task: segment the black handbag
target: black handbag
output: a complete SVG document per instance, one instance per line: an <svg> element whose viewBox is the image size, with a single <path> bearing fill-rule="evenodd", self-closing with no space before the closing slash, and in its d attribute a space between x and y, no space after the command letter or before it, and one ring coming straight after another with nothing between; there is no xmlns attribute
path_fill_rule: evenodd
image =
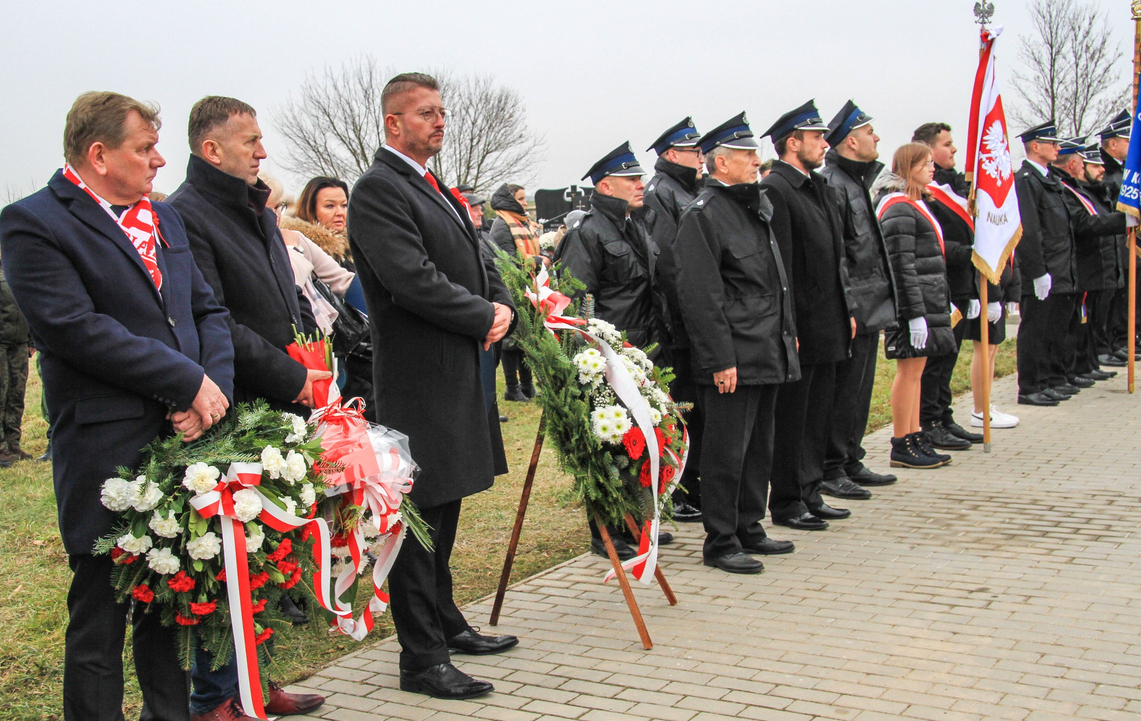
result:
<svg viewBox="0 0 1141 721"><path fill-rule="evenodd" d="M318 293L337 310L338 315L333 324L332 338L334 354L341 357L353 356L371 362L373 355L369 321L363 313L333 293L327 284L313 276L311 280Z"/></svg>

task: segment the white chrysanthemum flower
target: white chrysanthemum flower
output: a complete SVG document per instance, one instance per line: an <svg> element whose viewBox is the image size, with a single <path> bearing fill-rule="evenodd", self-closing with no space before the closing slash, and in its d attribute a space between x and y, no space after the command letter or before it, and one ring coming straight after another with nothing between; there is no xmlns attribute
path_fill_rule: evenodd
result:
<svg viewBox="0 0 1141 721"><path fill-rule="evenodd" d="M234 512L237 519L243 523L249 522L258 516L262 509L262 502L258 492L250 488L246 488L233 493Z"/></svg>
<svg viewBox="0 0 1141 721"><path fill-rule="evenodd" d="M301 487L300 494L301 503L307 508L311 507L316 501L316 492L314 487L311 483L306 483Z"/></svg>
<svg viewBox="0 0 1141 721"><path fill-rule="evenodd" d="M246 538L246 553L253 553L260 550L265 539L264 532L259 524L254 524L254 531L249 534Z"/></svg>
<svg viewBox="0 0 1141 721"><path fill-rule="evenodd" d="M662 413L655 408L650 407L650 414L651 420L654 426L658 426L662 420Z"/></svg>
<svg viewBox="0 0 1141 721"><path fill-rule="evenodd" d="M286 443L300 443L305 441L309 431L308 427L304 419L294 414L287 413L283 413L283 417L287 422L291 424L292 432L284 438Z"/></svg>
<svg viewBox="0 0 1141 721"><path fill-rule="evenodd" d="M148 534L136 539L132 534L128 533L118 539L117 546L126 552L137 555L141 555L153 547L153 541Z"/></svg>
<svg viewBox="0 0 1141 721"><path fill-rule="evenodd" d="M182 485L197 495L201 495L214 489L221 475L220 470L201 462L193 464L186 469Z"/></svg>
<svg viewBox="0 0 1141 721"><path fill-rule="evenodd" d="M152 510L160 504L164 497L161 491L156 484L148 480L145 475L140 475L131 483L132 491L132 505L137 512L146 512Z"/></svg>
<svg viewBox="0 0 1141 721"><path fill-rule="evenodd" d="M186 545L186 550L192 559L199 560L208 560L214 558L221 550L221 540L212 530L200 537L189 541Z"/></svg>
<svg viewBox="0 0 1141 721"><path fill-rule="evenodd" d="M619 421L628 420L627 411L622 406L616 405L612 405L607 409L609 412L609 417L614 421Z"/></svg>
<svg viewBox="0 0 1141 721"><path fill-rule="evenodd" d="M177 536L181 533L182 529L178 520L175 516L175 511L170 509L165 519L158 510L154 512L148 524L149 528L158 536L165 538L173 538Z"/></svg>
<svg viewBox="0 0 1141 721"><path fill-rule="evenodd" d="M303 455L292 450L290 450L285 458L286 467L281 476L291 484L304 480L308 469L307 464Z"/></svg>
<svg viewBox="0 0 1141 721"><path fill-rule="evenodd" d="M297 504L295 500L289 497L282 497L282 501L285 505L285 511L290 515L296 515Z"/></svg>
<svg viewBox="0 0 1141 721"><path fill-rule="evenodd" d="M261 454L261 463L263 468L270 478L275 479L280 479L287 468L285 459L280 450L272 446L267 445L263 450Z"/></svg>
<svg viewBox="0 0 1141 721"><path fill-rule="evenodd" d="M180 559L176 556L174 556L170 548L152 548L147 554L148 565L150 569L161 575L172 575L177 573L180 569Z"/></svg>
<svg viewBox="0 0 1141 721"><path fill-rule="evenodd" d="M614 433L619 439L627 433L631 427L631 422L625 417L614 421Z"/></svg>
<svg viewBox="0 0 1141 721"><path fill-rule="evenodd" d="M104 482L101 492L101 502L107 508L115 512L121 512L131 507L133 496L133 489L130 482L120 478L109 478Z"/></svg>

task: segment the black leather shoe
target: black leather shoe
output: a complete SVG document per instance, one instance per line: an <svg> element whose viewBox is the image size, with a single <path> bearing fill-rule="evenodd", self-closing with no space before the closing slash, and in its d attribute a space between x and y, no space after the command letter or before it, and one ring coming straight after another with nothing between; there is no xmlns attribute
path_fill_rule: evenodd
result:
<svg viewBox="0 0 1141 721"><path fill-rule="evenodd" d="M1099 369L1095 369L1086 374L1090 377L1098 381L1108 380L1117 376L1117 371L1107 371Z"/></svg>
<svg viewBox="0 0 1141 721"><path fill-rule="evenodd" d="M509 421L509 418L505 415L500 415L499 418L500 423L505 423Z"/></svg>
<svg viewBox="0 0 1141 721"><path fill-rule="evenodd" d="M447 640L448 649L462 653L472 655L487 655L496 654L518 645L518 638L510 635L490 636L482 635L475 629L470 628L465 631Z"/></svg>
<svg viewBox="0 0 1141 721"><path fill-rule="evenodd" d="M771 539L766 537L766 538L748 543L742 542L742 546L745 552L763 555L778 555L790 553L795 550L794 544L790 541L783 541Z"/></svg>
<svg viewBox="0 0 1141 721"><path fill-rule="evenodd" d="M809 512L805 513L795 518L781 519L773 518L774 523L799 530L814 531L820 531L825 530L830 526L827 522Z"/></svg>
<svg viewBox="0 0 1141 721"><path fill-rule="evenodd" d="M896 483L898 479L896 475L892 474L878 474L865 467L861 466L860 472L854 473L849 472L847 475L850 480L862 486L884 486Z"/></svg>
<svg viewBox="0 0 1141 721"><path fill-rule="evenodd" d="M866 500L872 498L872 494L846 477L842 476L835 479L826 479L821 482L820 487L820 492L827 495L837 498L852 500Z"/></svg>
<svg viewBox="0 0 1141 721"><path fill-rule="evenodd" d="M1093 387L1095 383L1094 379L1084 378L1080 375L1076 375L1067 379L1069 384L1078 388L1083 389Z"/></svg>
<svg viewBox="0 0 1141 721"><path fill-rule="evenodd" d="M852 515L850 510L841 508L836 508L832 507L825 502L820 507L811 509L810 513L817 518L827 520L839 520L848 518Z"/></svg>
<svg viewBox="0 0 1141 721"><path fill-rule="evenodd" d="M514 386L512 387L508 387L504 396L505 400L516 402L529 402L530 399L522 392L518 386Z"/></svg>
<svg viewBox="0 0 1141 721"><path fill-rule="evenodd" d="M1111 354L1098 355L1099 365L1110 367L1124 367L1128 365L1127 359Z"/></svg>
<svg viewBox="0 0 1141 721"><path fill-rule="evenodd" d="M955 422L943 422L943 427L950 433L956 437L970 442L972 444L984 442L984 436L981 434L974 433L967 430Z"/></svg>
<svg viewBox="0 0 1141 721"><path fill-rule="evenodd" d="M1061 392L1052 388L1047 388L1040 392L1040 394L1056 401L1065 401L1069 400L1071 396L1069 394Z"/></svg>
<svg viewBox="0 0 1141 721"><path fill-rule="evenodd" d="M1017 403L1022 405L1043 406L1055 406L1059 405L1059 401L1052 397L1040 392L1029 394L1019 394Z"/></svg>
<svg viewBox="0 0 1141 721"><path fill-rule="evenodd" d="M283 615L293 625L305 625L309 622L309 618L303 610L297 606L295 602L286 594L282 594L278 602L279 608Z"/></svg>
<svg viewBox="0 0 1141 721"><path fill-rule="evenodd" d="M674 503L673 510L673 519L678 522L700 522L702 519L702 512L685 501L678 503Z"/></svg>
<svg viewBox="0 0 1141 721"><path fill-rule="evenodd" d="M400 671L400 689L407 692L418 693L438 698L449 699L468 699L484 695L494 690L492 683L475 679L463 673L449 663L443 663L418 672Z"/></svg>
<svg viewBox="0 0 1141 721"><path fill-rule="evenodd" d="M1078 387L1068 382L1066 382L1052 388L1057 392L1072 395L1070 396L1080 393L1081 389Z"/></svg>
<svg viewBox="0 0 1141 721"><path fill-rule="evenodd" d="M706 557L703 561L704 565L718 568L730 573L741 574L758 574L763 572L764 567L761 562L742 552L735 552L730 554L711 559Z"/></svg>
<svg viewBox="0 0 1141 721"><path fill-rule="evenodd" d="M611 539L614 545L616 554L620 561L624 561L629 560L637 556L637 551L620 537L612 535ZM604 542L600 539L592 539L591 544L591 551L595 554L605 558L609 558Z"/></svg>
<svg viewBox="0 0 1141 721"><path fill-rule="evenodd" d="M953 435L950 431L945 428L940 421L935 421L926 428L924 430L928 443L934 448L948 450L962 450L969 449L972 444L971 442Z"/></svg>
<svg viewBox="0 0 1141 721"><path fill-rule="evenodd" d="M49 439L48 444L43 454L35 459L40 462L51 462L53 457L52 448L51 444Z"/></svg>

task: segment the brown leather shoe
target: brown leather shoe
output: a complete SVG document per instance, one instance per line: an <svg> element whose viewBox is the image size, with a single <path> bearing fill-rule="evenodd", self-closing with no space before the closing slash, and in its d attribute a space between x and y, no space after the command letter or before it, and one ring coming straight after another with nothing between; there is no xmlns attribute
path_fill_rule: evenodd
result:
<svg viewBox="0 0 1141 721"><path fill-rule="evenodd" d="M191 721L258 721L253 717L246 716L237 699L231 698L212 710L204 714L190 714Z"/></svg>
<svg viewBox="0 0 1141 721"><path fill-rule="evenodd" d="M265 708L266 713L270 715L290 715L307 713L321 706L326 701L325 697L317 694L294 694L286 692L272 681L268 681L269 695Z"/></svg>

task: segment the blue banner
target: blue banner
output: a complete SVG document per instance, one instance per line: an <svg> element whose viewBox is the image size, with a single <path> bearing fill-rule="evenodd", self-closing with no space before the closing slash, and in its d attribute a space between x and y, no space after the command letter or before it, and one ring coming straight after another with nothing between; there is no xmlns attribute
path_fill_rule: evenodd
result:
<svg viewBox="0 0 1141 721"><path fill-rule="evenodd" d="M1124 166L1122 183L1117 205L1117 209L1129 215L1129 226L1136 226L1141 218L1141 114L1135 109L1132 121L1129 146Z"/></svg>

